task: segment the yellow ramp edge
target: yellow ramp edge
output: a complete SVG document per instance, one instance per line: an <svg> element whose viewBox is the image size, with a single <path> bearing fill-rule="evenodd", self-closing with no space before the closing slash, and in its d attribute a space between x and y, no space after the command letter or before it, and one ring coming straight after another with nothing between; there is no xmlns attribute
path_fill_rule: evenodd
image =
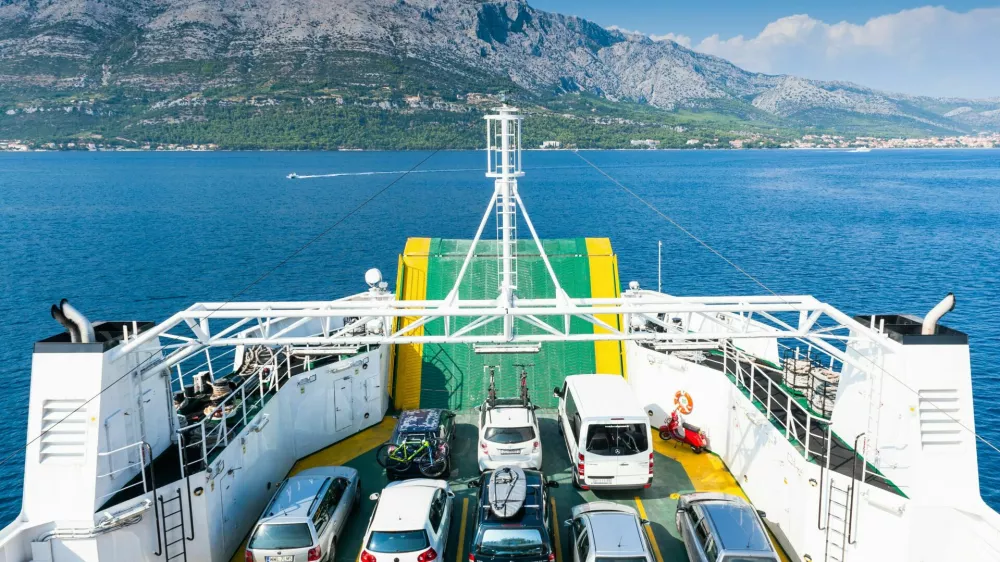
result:
<svg viewBox="0 0 1000 562"><path fill-rule="evenodd" d="M394 379L390 385L394 390L394 401L395 407L402 410L419 408L420 397L423 344L402 344L395 346ZM397 298L401 300L426 300L427 278L431 238L408 238L400 263L397 279ZM401 317L399 327L404 327L416 321L416 317ZM409 335L419 336L425 332L422 326L413 330Z"/></svg>
<svg viewBox="0 0 1000 562"><path fill-rule="evenodd" d="M617 257L614 255L609 238L586 238L591 286L591 298L616 298L620 296L620 285L618 276ZM595 341L595 368L597 373L623 375L623 354L622 341ZM617 329L621 329L622 321L620 315L608 314L597 314L597 319ZM607 329L594 325L594 334L610 333Z"/></svg>
<svg viewBox="0 0 1000 562"><path fill-rule="evenodd" d="M660 454L676 461L681 464L696 492L720 492L740 497L752 503L720 457L714 454L706 453L696 454L687 446L680 445L674 441L663 441L654 434L652 436L655 451ZM772 541L776 545L780 559L784 562L790 562L788 558L776 537L767 529Z"/></svg>

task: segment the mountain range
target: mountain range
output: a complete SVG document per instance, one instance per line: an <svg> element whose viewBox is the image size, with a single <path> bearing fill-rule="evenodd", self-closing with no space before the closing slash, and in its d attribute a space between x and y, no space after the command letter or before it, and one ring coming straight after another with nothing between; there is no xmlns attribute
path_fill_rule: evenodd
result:
<svg viewBox="0 0 1000 562"><path fill-rule="evenodd" d="M537 10L522 0L483 1L475 0L0 0L0 138L16 135L63 139L90 133L96 138L168 139L175 133L210 140L212 134L226 135L227 127L211 123L222 118L278 123L303 116L379 123L375 131L465 123L501 93L543 116L632 128L657 124L676 132L709 127L716 132L764 130L785 134L810 130L857 134L945 134L1000 130L1000 100L943 99L882 92L854 84L748 72L720 58L695 52L677 44L600 26L584 19Z"/></svg>

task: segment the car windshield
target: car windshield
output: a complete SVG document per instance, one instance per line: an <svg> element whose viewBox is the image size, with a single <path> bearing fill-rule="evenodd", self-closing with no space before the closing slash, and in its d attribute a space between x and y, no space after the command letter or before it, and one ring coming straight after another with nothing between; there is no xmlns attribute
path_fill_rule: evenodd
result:
<svg viewBox="0 0 1000 562"><path fill-rule="evenodd" d="M415 530L413 531L373 531L370 536L366 549L373 552L384 553L400 553L421 551L429 547L428 537L424 530Z"/></svg>
<svg viewBox="0 0 1000 562"><path fill-rule="evenodd" d="M258 527L250 541L248 547L252 549L271 550L313 547L313 539L308 525L304 523L273 523L271 524L263 524Z"/></svg>
<svg viewBox="0 0 1000 562"><path fill-rule="evenodd" d="M484 531L478 546L479 553L486 555L510 555L543 553L545 547L539 529L517 528L491 528Z"/></svg>
<svg viewBox="0 0 1000 562"><path fill-rule="evenodd" d="M484 437L489 442L500 444L509 444L526 442L535 438L535 433L533 428L529 426L527 427L491 427L486 430Z"/></svg>
<svg viewBox="0 0 1000 562"><path fill-rule="evenodd" d="M586 436L586 450L592 454L613 456L638 454L646 451L648 447L648 430L645 424L635 423L637 424L622 424L590 425Z"/></svg>

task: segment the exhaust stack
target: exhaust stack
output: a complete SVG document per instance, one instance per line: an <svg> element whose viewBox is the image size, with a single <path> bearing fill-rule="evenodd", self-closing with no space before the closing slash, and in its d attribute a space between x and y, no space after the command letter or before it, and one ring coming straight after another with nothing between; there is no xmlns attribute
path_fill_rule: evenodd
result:
<svg viewBox="0 0 1000 562"><path fill-rule="evenodd" d="M93 343L96 339L95 332L93 326L89 320L69 303L67 299L62 299L58 305L53 305L50 312L57 321L66 328L70 335L72 343Z"/></svg>
<svg viewBox="0 0 1000 562"><path fill-rule="evenodd" d="M58 305L52 305L50 312L53 318L63 326L70 335L71 341L73 343L80 343L80 332L76 324L72 322L67 318Z"/></svg>
<svg viewBox="0 0 1000 562"><path fill-rule="evenodd" d="M948 293L948 295L928 312L923 321L921 329L921 335L934 335L936 332L936 328L939 320L947 313L953 310L955 305L956 300L953 293Z"/></svg>

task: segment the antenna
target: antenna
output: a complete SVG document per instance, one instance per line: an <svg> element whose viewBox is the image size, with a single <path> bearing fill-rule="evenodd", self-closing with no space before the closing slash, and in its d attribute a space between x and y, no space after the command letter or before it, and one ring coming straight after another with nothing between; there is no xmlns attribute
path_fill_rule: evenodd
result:
<svg viewBox="0 0 1000 562"><path fill-rule="evenodd" d="M658 292L662 293L662 245L663 247L662 241L658 241Z"/></svg>

